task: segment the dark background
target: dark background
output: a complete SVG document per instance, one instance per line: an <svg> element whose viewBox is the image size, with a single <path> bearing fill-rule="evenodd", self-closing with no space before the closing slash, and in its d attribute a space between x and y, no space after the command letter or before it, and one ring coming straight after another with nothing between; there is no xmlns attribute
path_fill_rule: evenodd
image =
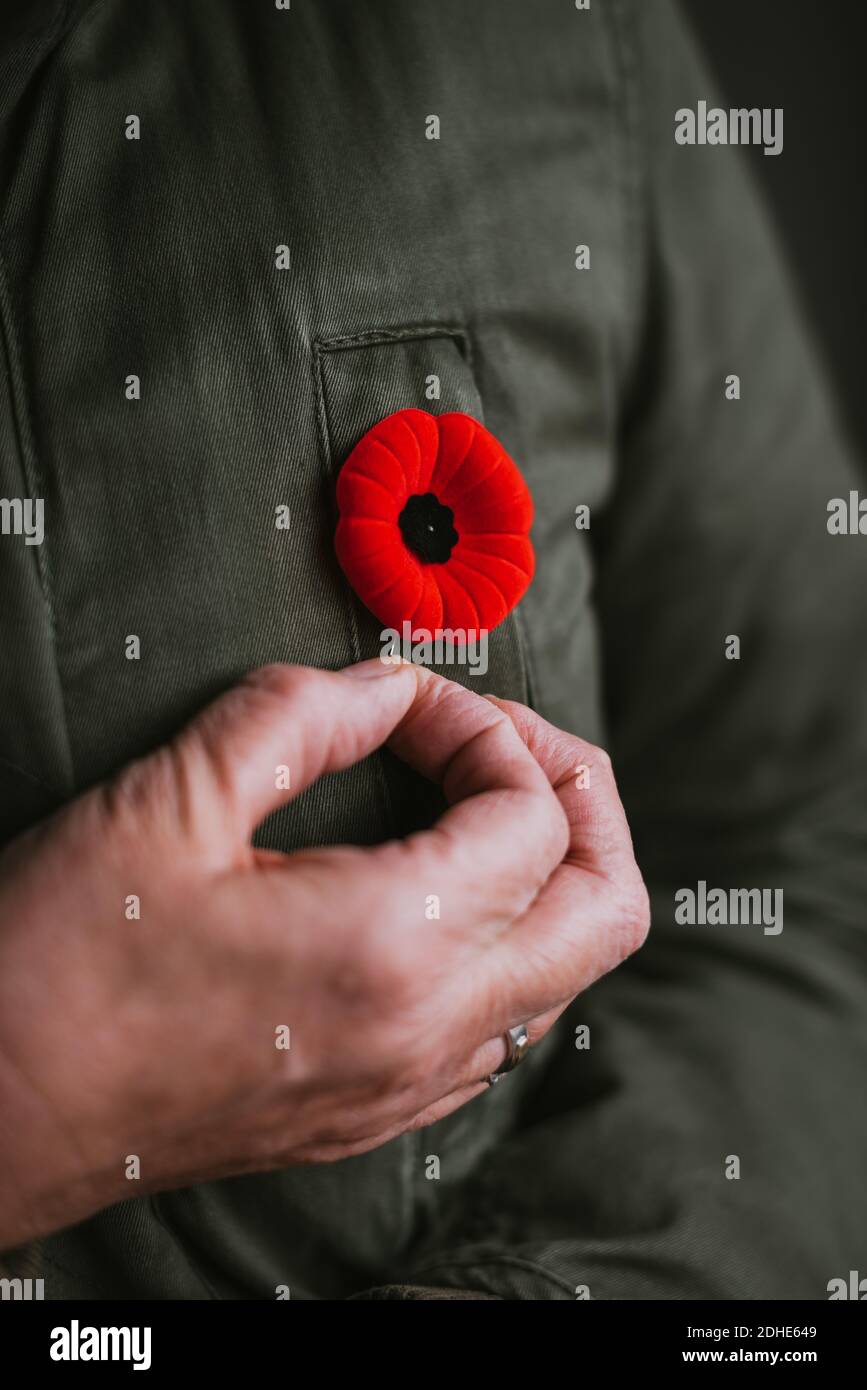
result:
<svg viewBox="0 0 867 1390"><path fill-rule="evenodd" d="M784 151L777 157L766 157L760 148L744 151L769 199L805 305L822 344L841 404L867 474L867 382L864 378L863 344L867 317L867 197L864 190L867 171L867 0L680 0L707 55L729 106L784 107Z"/></svg>

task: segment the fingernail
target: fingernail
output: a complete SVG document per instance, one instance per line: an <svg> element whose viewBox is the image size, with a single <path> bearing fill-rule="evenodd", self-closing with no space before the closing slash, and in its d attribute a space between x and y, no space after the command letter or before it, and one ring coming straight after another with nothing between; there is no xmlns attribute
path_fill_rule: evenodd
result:
<svg viewBox="0 0 867 1390"><path fill-rule="evenodd" d="M379 656L342 669L341 674L354 679L366 680L377 679L391 674L400 669L405 663L401 660L392 660L384 661Z"/></svg>
<svg viewBox="0 0 867 1390"><path fill-rule="evenodd" d="M497 704L499 703L499 697L491 693L483 693L482 697L492 703Z"/></svg>

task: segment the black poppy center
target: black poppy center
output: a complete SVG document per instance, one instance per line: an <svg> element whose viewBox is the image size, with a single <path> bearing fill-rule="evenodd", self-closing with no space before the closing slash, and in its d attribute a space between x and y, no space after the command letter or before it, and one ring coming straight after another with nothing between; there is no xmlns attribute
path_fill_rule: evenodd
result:
<svg viewBox="0 0 867 1390"><path fill-rule="evenodd" d="M430 493L411 495L397 520L406 545L427 563L446 563L459 536L453 525L454 515L452 510L440 502L434 494Z"/></svg>

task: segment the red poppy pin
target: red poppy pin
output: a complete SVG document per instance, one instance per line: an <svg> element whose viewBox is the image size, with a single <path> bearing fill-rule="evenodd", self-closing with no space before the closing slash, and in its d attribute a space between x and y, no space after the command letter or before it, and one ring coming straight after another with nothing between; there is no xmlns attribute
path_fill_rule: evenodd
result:
<svg viewBox="0 0 867 1390"><path fill-rule="evenodd" d="M425 629L493 630L525 594L534 573L534 551L528 535L533 517L532 497L517 467L496 438L480 423L465 413L432 414L417 409L403 409L383 419L360 439L343 465L336 486L340 517L334 542L339 563L360 599L385 625L397 629L406 621Z"/></svg>

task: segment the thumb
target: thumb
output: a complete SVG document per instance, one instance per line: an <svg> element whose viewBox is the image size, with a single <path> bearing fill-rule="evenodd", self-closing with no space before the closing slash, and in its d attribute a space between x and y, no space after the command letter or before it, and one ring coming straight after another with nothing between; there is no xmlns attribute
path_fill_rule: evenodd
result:
<svg viewBox="0 0 867 1390"><path fill-rule="evenodd" d="M408 710L416 695L415 669L408 664L386 664L378 658L336 673L301 666L271 665L255 671L198 715L166 749L179 817L194 839L204 841L208 854L220 857L247 843L255 827L270 811L294 798L319 777L349 767L381 745Z"/></svg>

